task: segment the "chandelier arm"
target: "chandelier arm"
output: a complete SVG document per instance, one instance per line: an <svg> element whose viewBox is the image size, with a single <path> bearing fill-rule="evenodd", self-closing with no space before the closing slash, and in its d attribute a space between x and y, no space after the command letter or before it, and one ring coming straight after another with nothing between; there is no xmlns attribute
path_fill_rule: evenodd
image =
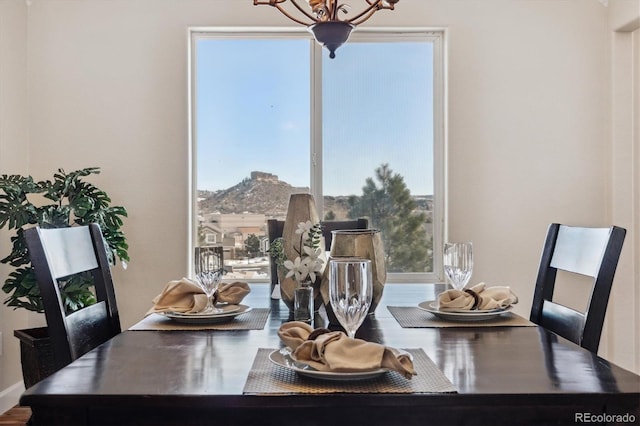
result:
<svg viewBox="0 0 640 426"><path fill-rule="evenodd" d="M297 0L290 0L293 5L303 14L314 22L318 22L318 19L316 18L301 7L296 1ZM311 24L304 23L299 20L294 18L283 10L282 8L278 7L278 9L288 17L293 20L304 25L309 25Z"/></svg>
<svg viewBox="0 0 640 426"><path fill-rule="evenodd" d="M394 10L394 3L389 3L385 5L385 3L384 1L376 0L365 0L369 5L373 5L376 3L380 3L378 7L378 10L385 9Z"/></svg>
<svg viewBox="0 0 640 426"><path fill-rule="evenodd" d="M275 6L275 4L279 3L283 3L287 1L288 0L252 0L254 1L254 5L268 5Z"/></svg>
<svg viewBox="0 0 640 426"><path fill-rule="evenodd" d="M328 6L330 13L330 20L335 21L339 20L337 16L339 9L344 6L342 5L337 4L338 0L329 0L329 8Z"/></svg>
<svg viewBox="0 0 640 426"><path fill-rule="evenodd" d="M379 9L375 8L371 7L373 8L369 8L356 16L355 16L347 21L348 22L356 26L361 24L369 19L373 14L379 10Z"/></svg>
<svg viewBox="0 0 640 426"><path fill-rule="evenodd" d="M344 21L351 23L355 25L359 25L367 20L377 11L381 9L387 8L382 5L382 0L376 0L372 3L368 0L366 2L370 5L360 13L352 18ZM363 17L363 19L359 19Z"/></svg>

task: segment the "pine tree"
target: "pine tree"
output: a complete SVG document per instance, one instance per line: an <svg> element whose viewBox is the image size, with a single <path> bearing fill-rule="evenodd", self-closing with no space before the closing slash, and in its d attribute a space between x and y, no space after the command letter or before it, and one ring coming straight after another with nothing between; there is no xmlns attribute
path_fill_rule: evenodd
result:
<svg viewBox="0 0 640 426"><path fill-rule="evenodd" d="M260 239L254 234L249 234L246 240L245 241L245 248L247 252L250 256L254 256L258 254L260 251Z"/></svg>
<svg viewBox="0 0 640 426"><path fill-rule="evenodd" d="M331 220L336 220L336 216L332 209L326 213L325 212L324 220L330 221Z"/></svg>
<svg viewBox="0 0 640 426"><path fill-rule="evenodd" d="M432 261L429 254L433 242L428 239L424 226L427 222L427 216L423 213L416 213L416 204L401 175L394 173L388 164L382 164L375 172L375 177L379 185L371 178L367 178L363 190L362 197L352 196L349 201L350 207L350 217L368 217L372 227L380 229L385 251L388 272L424 272L432 270Z"/></svg>

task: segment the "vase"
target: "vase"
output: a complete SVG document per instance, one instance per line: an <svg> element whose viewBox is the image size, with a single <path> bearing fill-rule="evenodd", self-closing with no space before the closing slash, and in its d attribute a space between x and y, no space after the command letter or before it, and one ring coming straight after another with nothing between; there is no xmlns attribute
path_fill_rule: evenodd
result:
<svg viewBox="0 0 640 426"><path fill-rule="evenodd" d="M314 291L310 280L302 283L294 290L294 321L300 321L311 325L314 315Z"/></svg>
<svg viewBox="0 0 640 426"><path fill-rule="evenodd" d="M14 336L20 340L20 353L24 384L26 389L30 387L52 374L56 371L53 355L53 351L47 327L36 328L20 330L14 330Z"/></svg>
<svg viewBox="0 0 640 426"><path fill-rule="evenodd" d="M282 234L283 244L283 249L286 259L293 260L300 255L301 245L301 236L295 232L298 228L298 223L310 221L314 225L320 223L320 221L313 196L306 193L297 193L290 196L286 217ZM281 298L292 314L294 311L295 289L299 286L293 277L285 278L286 272L278 268L278 275L280 283L280 290ZM314 289L314 297L317 301L314 305L317 310L321 304L321 298L319 288L320 283L326 267L326 254L323 249L321 256L319 256L324 262L322 270L316 273L316 280L312 285ZM320 247L324 247L324 236L320 242Z"/></svg>
<svg viewBox="0 0 640 426"><path fill-rule="evenodd" d="M364 229L362 230L340 230L332 231L332 242L330 250L330 258L335 257L355 257L367 259L371 260L373 293L372 301L368 313L373 314L382 296L386 279L386 274L385 255L380 231L375 229ZM328 317L331 323L338 323L331 307L329 295L329 274L325 274L320 285L320 291L322 302L325 307Z"/></svg>

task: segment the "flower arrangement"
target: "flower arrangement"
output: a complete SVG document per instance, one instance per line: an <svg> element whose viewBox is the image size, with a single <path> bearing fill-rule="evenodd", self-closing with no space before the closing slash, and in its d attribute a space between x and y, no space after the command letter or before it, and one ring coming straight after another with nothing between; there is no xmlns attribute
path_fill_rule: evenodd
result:
<svg viewBox="0 0 640 426"><path fill-rule="evenodd" d="M269 249L269 253L275 260L278 267L287 269L286 278L293 277L299 285L305 284L309 282L315 282L317 277L317 273L322 271L325 260L320 257L322 253L321 241L322 233L320 223L314 224L310 221L298 223L295 234L300 236L300 241L298 246L294 245L294 249L298 256L293 260L287 259L284 253L283 242L282 238L278 238L273 241Z"/></svg>

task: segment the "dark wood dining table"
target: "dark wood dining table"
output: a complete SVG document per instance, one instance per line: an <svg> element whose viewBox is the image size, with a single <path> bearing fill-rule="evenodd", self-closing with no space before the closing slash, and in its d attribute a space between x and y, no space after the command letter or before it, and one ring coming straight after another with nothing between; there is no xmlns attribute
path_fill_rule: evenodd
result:
<svg viewBox="0 0 640 426"><path fill-rule="evenodd" d="M503 327L450 327L402 328L386 306L415 306L422 301L435 299L442 286L429 284L387 284L375 314L367 319L356 336L398 348L421 348L454 385L456 393L350 393L267 395L243 395L243 389L258 349L281 347L276 331L288 318L289 311L281 301L269 299L269 284L252 284L252 292L243 302L250 306L272 308L263 330L125 331L29 389L22 395L20 403L32 407L34 425L92 424L99 425L404 425L486 424L497 425L608 423L638 424L640 420L640 377L537 326ZM325 325L326 316L316 317L317 325Z"/></svg>

